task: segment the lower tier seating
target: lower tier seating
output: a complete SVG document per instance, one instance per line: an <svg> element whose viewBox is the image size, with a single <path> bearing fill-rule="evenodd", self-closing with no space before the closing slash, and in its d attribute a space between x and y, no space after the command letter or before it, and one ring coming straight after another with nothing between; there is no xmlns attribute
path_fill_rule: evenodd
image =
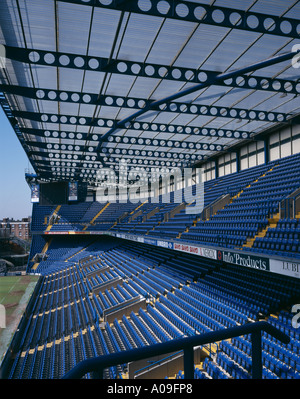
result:
<svg viewBox="0 0 300 399"><path fill-rule="evenodd" d="M12 344L12 348L5 360L6 379L54 379L59 378L81 361L92 357L140 347L174 339L226 328L264 319L284 330L291 338L290 345L282 345L264 333L263 340L263 378L300 378L299 333L292 325L290 312L292 304L300 298L300 282L296 279L248 268L214 262L210 260L202 260L197 270L197 257L183 253L178 254L166 249L137 243L133 246L122 240L105 241L102 237L85 248L93 248L89 258L76 253L78 262L54 259L55 268L44 269ZM222 378L247 379L251 377L251 345L248 337L244 336L217 343L217 352L207 352L207 348L203 348L201 365L195 365L195 378L216 379ZM105 369L104 378L128 378L128 364ZM127 310L127 305L137 301L144 301L138 307ZM121 309L117 316L107 319L106 315L115 309ZM184 378L184 373L178 371L177 378ZM85 377L92 378L92 374Z"/></svg>

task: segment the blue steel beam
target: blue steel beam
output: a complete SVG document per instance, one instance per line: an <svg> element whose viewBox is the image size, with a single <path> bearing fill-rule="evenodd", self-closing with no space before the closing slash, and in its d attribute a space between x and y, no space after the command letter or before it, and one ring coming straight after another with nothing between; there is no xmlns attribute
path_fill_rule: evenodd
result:
<svg viewBox="0 0 300 399"><path fill-rule="evenodd" d="M116 129L127 129L141 131L150 131L155 133L166 132L164 133L183 134L189 134L199 135L201 130L202 134L206 133L209 129L201 128L197 126L186 125L168 124L145 122L135 122L125 121L121 123L113 119L85 117L81 116L65 115L40 113L21 111L13 111L13 115L17 118L30 119L28 120L37 121L43 123L57 123L78 126L89 126L105 128L115 127L109 132L113 132ZM219 130L220 137L234 138L239 139L245 139L249 138L249 133L224 129L221 137L221 130ZM109 141L109 137L111 134L106 134L97 137L97 141L104 142ZM214 135L213 129L210 129L210 135Z"/></svg>
<svg viewBox="0 0 300 399"><path fill-rule="evenodd" d="M233 79L239 75L244 74L289 60L295 56L295 52L290 52L282 55L278 55L269 59L256 63L234 71L230 71L225 73L220 74L213 78L203 83L201 83L173 94L160 100L154 101L148 106L136 112L124 119L114 124L112 128L102 136L101 141L105 141L113 132L131 122L150 110L156 110L161 106L168 103L212 85L218 84L219 81L224 81ZM101 144L100 141L98 149L100 148Z"/></svg>
<svg viewBox="0 0 300 399"><path fill-rule="evenodd" d="M176 67L159 64L154 64L124 60L118 60L77 54L48 51L36 49L29 49L6 46L6 58L32 65L38 65L58 67L118 74L159 79L163 79L193 83L208 83L217 77L220 76L221 72L199 69ZM263 76L249 76L241 70L241 73L233 76L229 79L217 79L214 84L227 87L235 87L241 89L258 90L296 94L300 94L300 87L297 81L281 79L275 79ZM294 51L293 55L297 54Z"/></svg>
<svg viewBox="0 0 300 399"><path fill-rule="evenodd" d="M112 143L116 143L132 145L136 146L149 147L159 147L159 150L154 150L159 154L156 156L160 156L165 150L175 149L200 150L219 151L223 151L227 148L226 145L217 144L201 142L202 143L197 143L174 140L165 140L151 139L146 145L146 140L142 139L140 140L137 138L120 137L120 140L116 141L116 136L112 142ZM46 142L30 141L26 141L27 146L50 150L67 151L69 147L73 147L69 151L75 150L80 152L85 151L87 146L83 145L69 144L62 144L55 142ZM137 151L141 152L144 151L146 156L150 156L148 151L134 149L132 155L138 155ZM102 150L103 153L109 152L109 147L103 147ZM130 152L130 149L126 150ZM77 146L77 150L75 149Z"/></svg>
<svg viewBox="0 0 300 399"><path fill-rule="evenodd" d="M79 173L86 169L91 173L91 171L95 170L95 163L92 161L82 160L76 162L76 165L73 165L73 160L69 160L66 158L61 158L61 154L59 152L53 153L53 157L51 159L48 152L29 151L29 157L35 156L35 162L37 166L45 168L49 170L58 171L69 170L69 174L73 170L77 173ZM120 159L125 160L128 167L137 167L137 166L150 169L160 167L180 167L184 164L188 163L189 165L191 161L193 161L189 155L185 153L185 155L175 161L173 158L164 160L155 158L151 160L149 156L147 162L141 163L137 161L136 163L132 162L132 156L130 155L120 156ZM116 160L112 160L111 158L107 158L106 165L115 165L120 161ZM55 158L56 153L60 158ZM141 159L141 161L145 159L144 155ZM93 167L88 166L92 162ZM87 166L84 167L85 162Z"/></svg>
<svg viewBox="0 0 300 399"><path fill-rule="evenodd" d="M98 133L89 133L78 131L75 132L71 131L66 131L46 129L37 129L25 128L21 127L20 130L22 133L38 137L53 138L67 138L75 140L84 140L91 139L96 141L102 136ZM251 133L246 131L240 130L221 129L207 128L199 128L195 128L185 129L184 133L190 136L209 137L234 139L251 139ZM146 138L138 138L139 143L143 141L145 145L150 145L152 139ZM113 140L114 142L118 142L122 136L111 136L107 141ZM173 133L181 133L178 131L173 131ZM161 129L161 124L158 124L159 129ZM163 139L157 139L160 143ZM132 138L127 138L128 141ZM162 130L158 130L159 133Z"/></svg>
<svg viewBox="0 0 300 399"><path fill-rule="evenodd" d="M43 88L33 88L17 86L4 85L0 85L0 89L6 93L18 95L37 100L68 102L80 104L86 104L103 106L108 107L118 107L130 109L142 109L150 105L152 101L147 99L139 98L108 95L103 95L99 96L93 93L85 93L47 89ZM262 110L231 107L220 106L179 102L171 102L166 104L160 110L165 112L190 114L194 116L203 115L217 117L232 118L261 121L285 122L293 115L280 112L275 112Z"/></svg>
<svg viewBox="0 0 300 399"><path fill-rule="evenodd" d="M40 153L35 152L33 155L37 156L36 164L42 167L46 170L54 170L58 171L64 169L74 170L81 171L85 169L93 170L94 168L85 167L81 165L82 166L67 166L67 159L60 159L62 158L56 159L42 158ZM153 168L157 168L157 166L166 167L176 167L173 161L169 161L167 165L167 161L152 160L145 164L141 165L139 162L135 163L132 162L132 158L127 158L121 158L125 160L128 167L132 167L134 168L138 166L151 169ZM184 159L180 159L180 161L176 164L181 164L188 161ZM113 162L108 159L107 164L114 164L117 162ZM87 161L84 161L87 165L91 162ZM98 169L101 170L101 168Z"/></svg>
<svg viewBox="0 0 300 399"><path fill-rule="evenodd" d="M136 157L141 156L144 160L146 156L149 161L152 157L154 161L158 159L161 161L170 161L165 152L160 150L155 151L151 150L136 150L138 149L133 150L123 149L125 151L121 151L120 154L115 154L107 152L102 151L102 156L112 157L125 158L126 156L130 157L134 156ZM55 150L51 150L51 152L39 152L35 150L28 150L27 154L30 157L34 155L45 157L49 157L51 159L56 160L55 155L60 154L61 150L65 155L72 154L71 150L62 150L63 145ZM193 156L197 157L196 154L184 153L181 152L176 159L180 160L184 159L186 160L190 160L194 159ZM205 151L215 151L215 145L209 145L205 144L200 150ZM33 145L32 147L43 149L45 148L40 145ZM79 161L84 163L84 160ZM65 160L68 162L68 159Z"/></svg>

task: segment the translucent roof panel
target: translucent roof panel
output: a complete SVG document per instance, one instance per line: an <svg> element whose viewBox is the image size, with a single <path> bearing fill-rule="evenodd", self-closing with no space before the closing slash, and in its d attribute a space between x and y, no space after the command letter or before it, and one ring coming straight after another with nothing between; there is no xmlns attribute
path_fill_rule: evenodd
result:
<svg viewBox="0 0 300 399"><path fill-rule="evenodd" d="M0 80L7 114L38 176L50 180L58 180L65 175L67 161L72 169L69 179L94 179L96 168L117 167L122 156L135 165L151 167L195 166L198 162L245 144L269 128L288 123L300 113L298 97L300 90L298 69L293 67L291 58L246 72L239 70L273 57L291 52L298 43L300 2L293 0L246 0L239 2L232 0L209 0L175 1L173 10L169 1L142 0L122 3L103 0L92 5L74 0L21 0L17 1L3 0L0 4L0 44L5 46L7 56L5 68L0 69ZM233 79L216 79L218 75L235 71Z"/></svg>

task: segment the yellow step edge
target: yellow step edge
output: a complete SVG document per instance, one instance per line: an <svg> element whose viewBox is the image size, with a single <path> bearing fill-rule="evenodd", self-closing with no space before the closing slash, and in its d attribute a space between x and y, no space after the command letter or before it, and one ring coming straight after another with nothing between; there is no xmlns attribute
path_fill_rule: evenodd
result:
<svg viewBox="0 0 300 399"><path fill-rule="evenodd" d="M148 200L147 200L142 203L136 208L131 212L130 211L130 215L134 214L136 211L146 203L148 203Z"/></svg>
<svg viewBox="0 0 300 399"><path fill-rule="evenodd" d="M52 238L50 238L45 244L43 250L42 249L42 254L45 254L47 251L52 241ZM32 270L36 270L39 265L39 263L35 263L32 268Z"/></svg>
<svg viewBox="0 0 300 399"><path fill-rule="evenodd" d="M57 214L59 211L61 207L61 205L58 205L53 213L53 215L57 215ZM52 226L53 225L48 225L46 230L47 232L51 230Z"/></svg>
<svg viewBox="0 0 300 399"><path fill-rule="evenodd" d="M46 348L50 348L54 345L52 344L58 345L62 343L63 341L66 342L70 340L71 339L71 335L70 335L63 337L55 340L51 342L49 342L45 345L40 345L34 348L30 349L28 353L33 355L36 350L41 351L46 347ZM73 333L73 337L76 338L77 338L79 334L78 330L77 332ZM21 357L25 357L27 352L28 351L24 351L21 353ZM83 334L83 335L87 333L87 329L85 329L80 332ZM90 327L90 328L92 332L95 328L95 325Z"/></svg>
<svg viewBox="0 0 300 399"><path fill-rule="evenodd" d="M104 212L110 204L111 203L107 203L104 207L104 208L101 209L93 218L89 223L89 225L94 223L97 218L103 213L101 212ZM88 225L86 225L83 229L84 232L88 227Z"/></svg>
<svg viewBox="0 0 300 399"><path fill-rule="evenodd" d="M82 252L86 249L87 249L89 245L87 245L87 246L83 248L74 254L70 256L70 257L65 260L65 262L69 261L70 259Z"/></svg>
<svg viewBox="0 0 300 399"><path fill-rule="evenodd" d="M252 248L253 244L257 237L263 237L265 236L267 231L269 227L268 225L265 229L258 233L252 238L251 239L247 239L246 245L245 243L243 246L243 248Z"/></svg>
<svg viewBox="0 0 300 399"><path fill-rule="evenodd" d="M280 215L278 212L276 215L269 219L268 220L268 224L265 229L258 233L252 238L247 240L246 244L243 245L244 248L252 248L253 244L257 237L263 238L264 237L265 237L267 232L269 228L276 228L279 220L280 219Z"/></svg>

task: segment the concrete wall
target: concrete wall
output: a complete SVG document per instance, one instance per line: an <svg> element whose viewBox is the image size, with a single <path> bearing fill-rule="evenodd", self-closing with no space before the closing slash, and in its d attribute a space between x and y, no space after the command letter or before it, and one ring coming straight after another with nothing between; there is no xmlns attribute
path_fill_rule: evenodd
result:
<svg viewBox="0 0 300 399"><path fill-rule="evenodd" d="M121 319L123 315L128 316L130 316L130 314L133 310L134 313L138 313L139 309L141 308L145 310L147 305L146 300L143 298L136 302L126 304L126 305L122 307L121 308L119 303L116 307L115 305L116 310L113 309L115 308L108 308L109 312L108 314L106 309L103 312L104 321L108 321L106 322L111 323L116 319L114 318ZM116 308L120 307L120 309Z"/></svg>
<svg viewBox="0 0 300 399"><path fill-rule="evenodd" d="M183 352L171 352L173 353L158 356L134 362L128 364L129 379L161 379L167 376L170 377L175 376L179 370L184 370L183 363ZM194 348L194 360L195 364L199 364L201 360L201 354L203 359L203 353L200 348ZM135 372L144 368L145 367L150 366L150 362L159 362L157 361L162 360L162 362L142 371L135 376ZM166 359L165 362L163 359Z"/></svg>

